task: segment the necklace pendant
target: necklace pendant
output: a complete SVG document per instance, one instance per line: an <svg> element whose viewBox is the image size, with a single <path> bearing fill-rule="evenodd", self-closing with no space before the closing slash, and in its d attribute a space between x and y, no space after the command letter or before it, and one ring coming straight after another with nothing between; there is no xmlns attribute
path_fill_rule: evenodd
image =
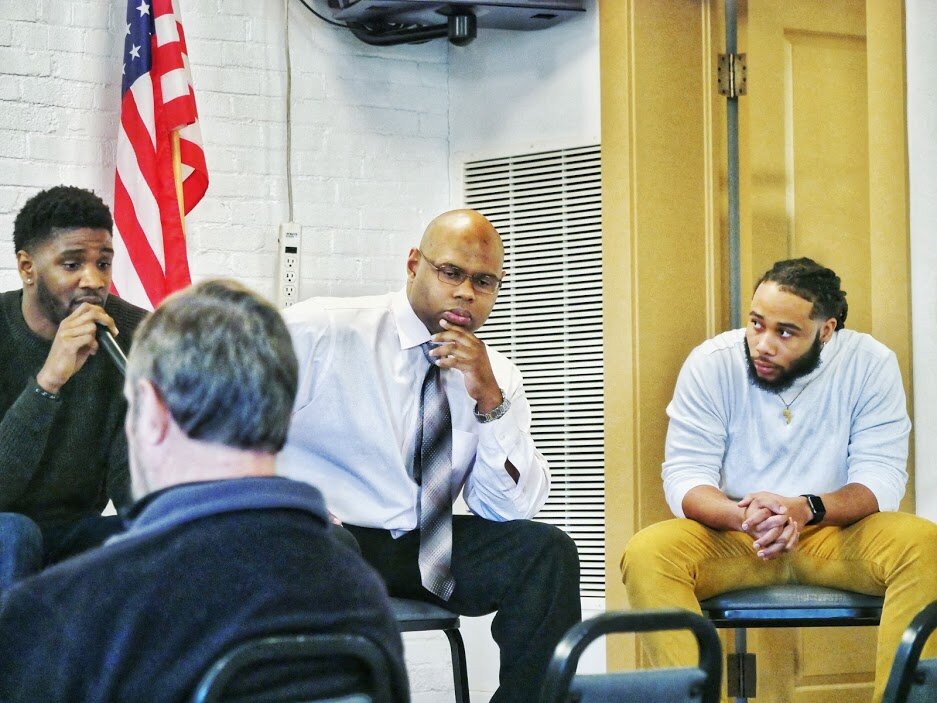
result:
<svg viewBox="0 0 937 703"><path fill-rule="evenodd" d="M783 415L786 421L786 424L790 425L792 420L793 414L790 408L786 407L783 412Z"/></svg>

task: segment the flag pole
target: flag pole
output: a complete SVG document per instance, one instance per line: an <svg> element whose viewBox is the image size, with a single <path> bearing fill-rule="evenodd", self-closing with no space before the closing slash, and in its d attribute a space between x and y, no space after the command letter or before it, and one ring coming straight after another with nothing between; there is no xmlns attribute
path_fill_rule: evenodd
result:
<svg viewBox="0 0 937 703"><path fill-rule="evenodd" d="M185 236L185 216L181 153L179 130L173 130L170 134L171 141L172 163L172 169L177 201L180 213L180 219L183 236Z"/></svg>

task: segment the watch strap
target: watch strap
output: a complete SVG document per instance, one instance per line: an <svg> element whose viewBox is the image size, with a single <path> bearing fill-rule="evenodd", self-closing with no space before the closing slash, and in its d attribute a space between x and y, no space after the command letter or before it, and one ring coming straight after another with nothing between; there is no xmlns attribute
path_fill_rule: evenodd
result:
<svg viewBox="0 0 937 703"><path fill-rule="evenodd" d="M477 404L473 410L476 420L483 424L491 422L500 418L506 413L510 407L511 403L504 390L499 388L502 398L501 403L487 413L479 413Z"/></svg>

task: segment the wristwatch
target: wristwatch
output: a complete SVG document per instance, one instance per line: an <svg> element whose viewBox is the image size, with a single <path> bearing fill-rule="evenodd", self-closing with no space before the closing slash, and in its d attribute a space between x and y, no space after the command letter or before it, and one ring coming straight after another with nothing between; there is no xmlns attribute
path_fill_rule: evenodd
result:
<svg viewBox="0 0 937 703"><path fill-rule="evenodd" d="M819 496L811 494L803 494L801 495L807 499L808 506L814 516L805 525L812 525L819 524L824 518L826 514L826 510L822 500Z"/></svg>
<svg viewBox="0 0 937 703"><path fill-rule="evenodd" d="M502 400L500 404L487 413L482 413L478 412L477 403L473 411L478 422L483 423L488 423L500 418L507 412L511 404L503 389L498 388L502 396Z"/></svg>

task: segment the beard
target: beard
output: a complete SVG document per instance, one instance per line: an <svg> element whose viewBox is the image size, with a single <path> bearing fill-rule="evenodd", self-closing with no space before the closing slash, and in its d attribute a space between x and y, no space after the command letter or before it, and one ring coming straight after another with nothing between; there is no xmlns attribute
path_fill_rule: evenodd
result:
<svg viewBox="0 0 937 703"><path fill-rule="evenodd" d="M802 356L793 361L787 369L779 369L779 376L773 380L769 380L759 377L751 357L747 339L743 339L744 348L747 364L749 379L752 384L763 390L778 393L785 391L790 388L797 379L807 375L812 372L819 366L823 345L820 341L820 333L818 332L813 344Z"/></svg>
<svg viewBox="0 0 937 703"><path fill-rule="evenodd" d="M58 326L79 306L75 299L94 297L94 303L103 307L106 300L106 294L102 297L95 293L89 293L87 289L79 289L73 292L71 299L66 302L56 297L49 288L42 274L38 274L36 278L36 300L41 313L47 320Z"/></svg>
<svg viewBox="0 0 937 703"><path fill-rule="evenodd" d="M64 304L52 294L41 273L36 280L36 297L38 305L43 316L49 321L58 326L69 315L71 311L69 306Z"/></svg>

